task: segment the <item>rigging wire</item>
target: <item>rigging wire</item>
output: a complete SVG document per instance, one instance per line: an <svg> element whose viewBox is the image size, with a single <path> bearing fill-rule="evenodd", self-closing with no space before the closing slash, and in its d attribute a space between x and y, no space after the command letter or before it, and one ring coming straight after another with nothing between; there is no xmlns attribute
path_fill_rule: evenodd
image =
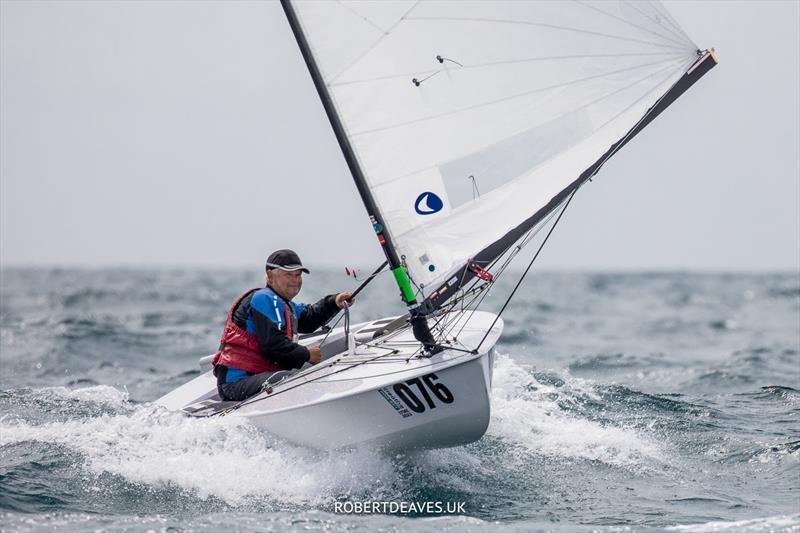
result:
<svg viewBox="0 0 800 533"><path fill-rule="evenodd" d="M472 307L471 314L463 323L460 329L454 336L454 339L458 337L488 294L493 285L500 277L522 249L545 228L556 214L559 210L555 209L546 216L542 223L531 229L519 240L517 245L511 247L505 252L496 258L486 269L490 269L501 260L506 253L510 252L494 275L494 280L490 282L484 283L476 287L480 280L476 279L466 292L480 290L470 302L464 307L462 303L462 309ZM449 325L443 327L443 335L448 336L453 329L447 329ZM451 322L456 321L455 317Z"/></svg>
<svg viewBox="0 0 800 533"><path fill-rule="evenodd" d="M514 288L485 334L475 349L476 354L486 339L505 310L535 261L538 257L540 253L574 197L579 187L576 187L570 194L564 206L536 252L531 260Z"/></svg>

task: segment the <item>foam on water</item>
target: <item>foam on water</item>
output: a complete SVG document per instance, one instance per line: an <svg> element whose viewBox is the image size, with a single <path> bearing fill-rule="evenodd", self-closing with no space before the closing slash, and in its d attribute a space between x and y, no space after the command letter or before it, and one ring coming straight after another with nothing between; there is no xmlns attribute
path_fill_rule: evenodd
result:
<svg viewBox="0 0 800 533"><path fill-rule="evenodd" d="M192 518L178 518L168 515L136 516L126 515L106 517L79 513L50 513L30 516L13 513L0 513L0 522L18 532L38 532L45 528L63 531L163 531L307 531L361 533L408 531L447 533L496 533L498 525L467 516L444 516L420 518L412 518L395 516L349 515L347 525L343 524L339 515L320 511L295 512L279 512L269 514L248 512L224 513L214 513ZM534 529L528 527L506 527L502 529L511 533L518 531L528 533Z"/></svg>
<svg viewBox="0 0 800 533"><path fill-rule="evenodd" d="M759 532L784 533L793 533L800 532L800 514L793 514L737 521L715 521L699 524L672 526L668 530L696 533L729 532L754 533Z"/></svg>
<svg viewBox="0 0 800 533"><path fill-rule="evenodd" d="M167 411L150 404L133 407L130 413L38 424L6 419L0 421L0 446L29 441L55 443L80 453L85 459L83 467L95 475L107 473L122 476L126 481L156 487L175 487L193 492L201 498L217 497L232 505L244 504L248 498L266 497L278 504L323 505L338 494L364 490L392 477L391 463L372 450L358 450L330 455L292 446L272 439L241 419L231 418L198 419ZM108 387L94 387L73 393L85 397L108 399Z"/></svg>
<svg viewBox="0 0 800 533"><path fill-rule="evenodd" d="M501 354L495 359L492 393L492 417L488 433L520 445L541 455L600 461L611 465L629 467L640 465L646 461L663 460L663 452L656 443L641 435L635 429L607 425L591 420L578 418L562 411L555 401L562 388L534 381L531 367L517 363L510 356ZM595 396L588 381L570 377L566 387L585 395Z"/></svg>
<svg viewBox="0 0 800 533"><path fill-rule="evenodd" d="M68 399L81 403L66 420L37 423L7 417L0 421L0 446L30 441L58 444L82 456L81 468L94 475L110 474L120 476L128 482L155 488L178 488L202 498L215 497L235 507L255 501L274 505L325 506L340 498L378 497L384 493L390 500L408 488L398 481L398 470L410 465L411 472L423 472L437 484L463 493L476 490L473 479L465 479L458 473L485 469L475 450L464 448L416 453L409 459L389 458L376 450L364 449L325 453L295 446L269 436L239 417L200 419L168 412L153 404L131 405L126 393L105 385L71 390L60 386L35 390L36 394L53 402ZM612 465L630 467L661 457L658 447L631 429L609 426L562 412L550 396L557 388L539 384L531 390L531 369L502 354L495 363L493 413L489 434L506 442L546 456L600 461ZM86 404L112 407L116 412L91 411L93 416L86 417ZM570 379L569 386L586 394L590 386L581 380Z"/></svg>
<svg viewBox="0 0 800 533"><path fill-rule="evenodd" d="M59 397L66 400L74 400L80 402L90 402L96 404L114 408L123 408L128 405L129 395L126 391L122 391L114 387L106 385L99 385L97 386L85 387L73 389L69 389L65 387L46 387L39 389L35 389L34 393L42 398L53 399L53 397Z"/></svg>

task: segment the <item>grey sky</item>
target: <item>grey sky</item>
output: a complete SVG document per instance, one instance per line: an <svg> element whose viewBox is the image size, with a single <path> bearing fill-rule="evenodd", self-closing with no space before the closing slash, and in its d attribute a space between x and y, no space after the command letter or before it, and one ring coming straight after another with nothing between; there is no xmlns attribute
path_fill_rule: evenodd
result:
<svg viewBox="0 0 800 533"><path fill-rule="evenodd" d="M308 264L371 266L383 258L279 5L272 2L29 2L1 0L0 167L0 261L4 264L86 265L165 265L256 266L274 248L294 247ZM800 2L664 2L700 47L715 47L721 63L606 165L593 182L580 191L542 256L542 267L633 269L800 269Z"/></svg>

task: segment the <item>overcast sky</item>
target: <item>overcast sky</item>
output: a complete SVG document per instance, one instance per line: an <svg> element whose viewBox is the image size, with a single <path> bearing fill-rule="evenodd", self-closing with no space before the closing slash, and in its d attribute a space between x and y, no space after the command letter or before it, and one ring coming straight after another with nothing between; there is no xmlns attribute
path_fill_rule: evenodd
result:
<svg viewBox="0 0 800 533"><path fill-rule="evenodd" d="M0 0L0 262L4 265L149 265L260 266L271 249L296 248L306 264L372 266L383 258L278 2L76 2L65 0L50 2ZM700 47L716 47L719 64L607 164L593 182L579 192L542 256L541 267L588 269L800 269L800 2L717 2L664 2L669 10Z"/></svg>

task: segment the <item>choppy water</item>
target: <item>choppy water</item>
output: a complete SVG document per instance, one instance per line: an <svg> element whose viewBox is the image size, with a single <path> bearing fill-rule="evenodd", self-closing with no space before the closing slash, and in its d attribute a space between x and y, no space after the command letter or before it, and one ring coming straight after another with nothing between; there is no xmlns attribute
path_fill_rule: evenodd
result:
<svg viewBox="0 0 800 533"><path fill-rule="evenodd" d="M507 312L495 370L492 419L486 437L470 446L387 457L369 449L330 453L315 452L278 441L234 419L197 420L166 412L148 403L199 373L196 359L214 350L228 305L240 292L261 282L257 272L195 270L13 270L2 270L0 313L0 530L205 530L444 531L551 530L800 531L800 276L796 274L612 274L548 273L531 275ZM360 515L337 513L335 504L348 501L463 502L465 514L444 516L424 513ZM402 312L389 279L382 279L360 300L354 320ZM301 294L310 301L332 287L346 288L353 284L335 272L314 273ZM514 280L511 274L497 286L487 308L499 305Z"/></svg>

